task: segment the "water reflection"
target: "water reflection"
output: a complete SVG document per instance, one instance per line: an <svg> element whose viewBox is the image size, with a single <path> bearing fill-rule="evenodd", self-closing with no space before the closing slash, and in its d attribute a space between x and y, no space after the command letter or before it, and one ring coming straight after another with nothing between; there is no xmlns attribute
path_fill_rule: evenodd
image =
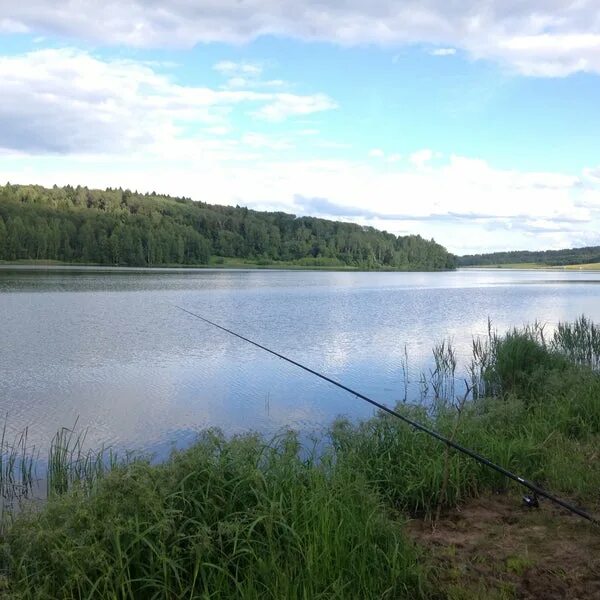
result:
<svg viewBox="0 0 600 600"><path fill-rule="evenodd" d="M58 427L78 421L89 427L88 444L104 444L148 450L184 444L200 429L215 425L231 433L256 429L271 435L285 425L307 431L327 424L338 414L365 418L372 410L354 398L175 309L174 303L199 313L294 358L390 405L404 398L403 367L406 345L410 380L417 381L419 372L429 365L432 346L445 337L453 340L461 362L467 359L472 336L486 334L488 316L499 330L539 319L550 326L584 313L600 321L600 276L592 273L488 270L447 273L374 273L285 271L34 269L0 269L0 411L10 413L9 426L16 431L29 424L31 441L43 449Z"/></svg>

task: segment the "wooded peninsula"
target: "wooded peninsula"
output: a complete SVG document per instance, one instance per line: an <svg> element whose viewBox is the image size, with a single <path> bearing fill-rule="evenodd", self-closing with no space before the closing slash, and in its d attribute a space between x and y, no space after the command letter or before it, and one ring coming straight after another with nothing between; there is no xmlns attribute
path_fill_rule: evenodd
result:
<svg viewBox="0 0 600 600"><path fill-rule="evenodd" d="M401 270L443 270L456 268L456 257L432 240L428 241L418 235L398 236L371 227L310 217L300 217L282 212L261 212L242 207L213 205L185 198L139 193L121 189L94 190L78 186L46 187L8 184L0 187L0 261L41 260L108 265L138 266L230 264L236 261L258 265Z"/></svg>
<svg viewBox="0 0 600 600"><path fill-rule="evenodd" d="M549 267L554 266L561 266L595 264L600 263L600 246L585 247L568 249L537 251L513 251L468 255L458 257L458 266L490 266L510 264L540 265Z"/></svg>

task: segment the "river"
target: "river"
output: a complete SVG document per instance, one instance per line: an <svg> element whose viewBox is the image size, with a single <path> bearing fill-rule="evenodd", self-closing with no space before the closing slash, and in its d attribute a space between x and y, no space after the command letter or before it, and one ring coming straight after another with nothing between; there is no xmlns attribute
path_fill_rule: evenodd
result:
<svg viewBox="0 0 600 600"><path fill-rule="evenodd" d="M371 408L344 392L177 309L175 305L194 311L349 385L390 406L404 398L405 355L412 386L429 364L432 346L443 339L451 339L463 364L468 360L472 336L486 334L488 317L499 331L538 320L551 329L559 320L571 320L582 314L600 322L600 273L488 269L435 273L290 271L194 269L132 269L8 267L0 268L0 412L8 415L8 428L16 432L28 425L30 442L43 450L58 427L74 424L87 429L88 445L110 445L161 454L169 448L186 446L204 427L219 427L229 434L257 430L269 435L288 427L310 432L329 424L338 414L360 419L373 413Z"/></svg>

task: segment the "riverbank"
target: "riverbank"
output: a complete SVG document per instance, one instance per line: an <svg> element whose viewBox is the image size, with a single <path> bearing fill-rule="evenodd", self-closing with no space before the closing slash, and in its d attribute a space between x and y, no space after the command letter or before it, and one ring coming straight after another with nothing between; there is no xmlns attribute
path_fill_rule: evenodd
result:
<svg viewBox="0 0 600 600"><path fill-rule="evenodd" d="M142 270L161 269L236 269L321 271L378 272L445 272L449 270L391 269L379 267L371 269L340 264L328 264L327 260L317 259L304 259L296 261L278 261L250 260L216 257L212 257L208 264L169 264L140 267L131 266L109 265L97 263L76 263L42 259L38 260L26 259L15 261L0 261L0 267L4 268L29 266L30 267L54 267L85 268ZM575 265L553 266L536 263L513 263L509 264L477 265L462 266L457 268L468 270L504 269L511 270L581 271L600 271L600 263L580 264Z"/></svg>
<svg viewBox="0 0 600 600"><path fill-rule="evenodd" d="M14 261L0 261L0 267L4 268L17 267L55 267L113 269L141 270L164 269L198 269L267 270L329 271L372 272L445 272L457 269L447 269L431 270L415 268L406 269L375 267L370 269L356 266L351 266L324 259L302 259L294 261L281 261L251 260L216 257L212 257L208 263L196 264L182 264L172 263L148 266L138 266L112 265L97 263L79 263L40 259L41 260L26 259Z"/></svg>
<svg viewBox="0 0 600 600"><path fill-rule="evenodd" d="M497 264L460 266L461 269L504 269L527 270L571 271L596 271L600 270L600 263L588 263L556 266L537 263L501 263Z"/></svg>
<svg viewBox="0 0 600 600"><path fill-rule="evenodd" d="M117 465L101 477L77 479L77 471L62 462L67 485L53 489L43 510L22 512L6 529L0 547L5 596L17 598L140 598L163 597L220 598L473 598L553 597L548 590L569 588L561 598L594 597L568 594L592 588L598 537L588 524L542 503L540 511L521 507L519 487L506 479L390 417L381 415L362 423L337 421L329 432L325 454L302 449L293 432L268 441L255 434L228 439L216 431L205 432L191 449L173 454L166 463L154 466L143 460ZM461 400L440 391L449 390L444 355L439 355L439 395L432 408L402 404L397 409L512 470L595 512L600 509L597 491L600 487L600 379L597 374L600 352L598 329L583 319L573 326L563 326L551 340L544 340L538 328L490 338L475 349L471 398ZM568 545L579 539L580 556L587 554L575 573L551 561L552 571L544 571L545 595L519 595L527 579L538 577L551 548L539 540L540 531L563 549L554 556L566 556Z"/></svg>
<svg viewBox="0 0 600 600"><path fill-rule="evenodd" d="M209 263L195 264L183 264L171 263L148 266L112 265L99 263L81 262L68 262L42 259L38 260L28 259L13 261L0 261L0 266L5 267L18 266L45 267L52 267L87 268L91 267L105 269L127 269L131 270L142 269L207 269L212 268L235 269L275 269L322 270L361 271L365 269L344 265L335 265L320 264L316 261L309 267L298 261L255 261L249 260L212 257Z"/></svg>

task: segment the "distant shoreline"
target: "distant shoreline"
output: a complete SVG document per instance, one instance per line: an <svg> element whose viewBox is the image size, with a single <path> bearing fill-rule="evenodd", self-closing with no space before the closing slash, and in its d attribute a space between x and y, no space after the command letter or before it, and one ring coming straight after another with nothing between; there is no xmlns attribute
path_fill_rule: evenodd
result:
<svg viewBox="0 0 600 600"><path fill-rule="evenodd" d="M50 267L67 267L71 269L84 268L90 268L127 271L144 270L165 270L169 269L188 270L261 270L286 271L294 270L301 271L354 272L425 272L429 273L444 272L452 272L462 270L512 270L541 271L596 272L600 271L600 263L568 265L547 265L535 263L519 263L484 265L471 265L459 266L455 269L424 270L418 269L393 269L383 268L367 269L351 266L313 265L309 266L283 262L264 264L258 262L226 260L222 262L212 261L208 264L167 264L146 266L118 265L110 265L99 263L90 263L68 262L41 259L37 260L25 259L17 261L0 261L0 268L23 267L39 268Z"/></svg>
<svg viewBox="0 0 600 600"><path fill-rule="evenodd" d="M191 270L198 269L211 270L215 269L224 270L278 270L282 271L295 270L301 271L360 272L450 272L458 270L456 269L425 270L417 269L395 269L381 268L367 269L351 266L313 265L302 265L291 263L281 262L262 264L258 262L225 260L223 263L212 261L208 264L166 264L146 266L120 265L110 265L99 263L79 263L40 259L38 260L24 259L17 261L0 261L0 268L21 267L42 268L47 267L92 268L113 270L151 270L172 269Z"/></svg>
<svg viewBox="0 0 600 600"><path fill-rule="evenodd" d="M548 265L537 263L508 263L504 264L472 265L459 266L458 269L489 269L494 270L498 269L513 270L538 270L561 271L600 271L600 263L587 263L568 265Z"/></svg>

